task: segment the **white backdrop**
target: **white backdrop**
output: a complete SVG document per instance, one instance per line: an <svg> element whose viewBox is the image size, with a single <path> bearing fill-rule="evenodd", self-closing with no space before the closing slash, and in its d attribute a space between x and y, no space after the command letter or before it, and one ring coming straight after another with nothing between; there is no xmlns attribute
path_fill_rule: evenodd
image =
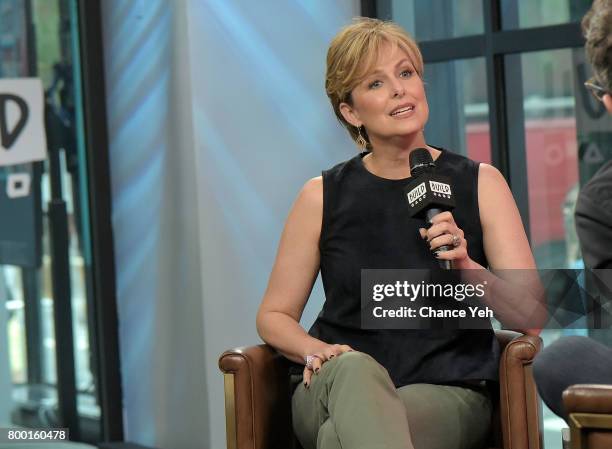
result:
<svg viewBox="0 0 612 449"><path fill-rule="evenodd" d="M259 343L255 328L255 315L272 264L283 223L293 200L306 180L356 153L354 147L336 121L324 91L325 53L332 36L359 13L359 0L112 0L103 2L115 241L126 434L131 441L167 449L225 448L225 430L222 376L217 367L218 355L229 347ZM309 327L323 301L323 292L318 281L302 322Z"/></svg>

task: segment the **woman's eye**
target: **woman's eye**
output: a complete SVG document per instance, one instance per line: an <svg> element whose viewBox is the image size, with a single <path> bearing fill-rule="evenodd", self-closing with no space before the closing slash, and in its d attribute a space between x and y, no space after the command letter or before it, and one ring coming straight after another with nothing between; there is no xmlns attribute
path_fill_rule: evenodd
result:
<svg viewBox="0 0 612 449"><path fill-rule="evenodd" d="M408 78L414 73L410 70L405 70L400 73L400 76L407 78Z"/></svg>
<svg viewBox="0 0 612 449"><path fill-rule="evenodd" d="M380 87L381 83L382 85L381 81L377 80L372 82L367 86L371 89Z"/></svg>

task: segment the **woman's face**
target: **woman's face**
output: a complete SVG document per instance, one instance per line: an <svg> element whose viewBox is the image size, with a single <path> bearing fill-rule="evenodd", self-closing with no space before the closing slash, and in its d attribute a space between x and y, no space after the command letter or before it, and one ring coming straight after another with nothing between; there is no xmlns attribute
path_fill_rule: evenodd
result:
<svg viewBox="0 0 612 449"><path fill-rule="evenodd" d="M353 89L351 95L353 104L341 103L340 110L346 120L354 126L364 125L372 144L378 141L400 136L416 135L423 129L428 119L429 112L423 82L416 72L408 54L397 45L385 44L382 48L372 73Z"/></svg>

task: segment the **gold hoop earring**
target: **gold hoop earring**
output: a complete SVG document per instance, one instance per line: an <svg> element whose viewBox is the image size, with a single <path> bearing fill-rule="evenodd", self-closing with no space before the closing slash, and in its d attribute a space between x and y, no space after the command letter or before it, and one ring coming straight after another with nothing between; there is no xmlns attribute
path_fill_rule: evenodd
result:
<svg viewBox="0 0 612 449"><path fill-rule="evenodd" d="M367 141L363 136L361 133L361 127L363 126L359 126L358 128L357 126L358 136L356 142L357 146L359 147L362 152L366 150L367 146Z"/></svg>

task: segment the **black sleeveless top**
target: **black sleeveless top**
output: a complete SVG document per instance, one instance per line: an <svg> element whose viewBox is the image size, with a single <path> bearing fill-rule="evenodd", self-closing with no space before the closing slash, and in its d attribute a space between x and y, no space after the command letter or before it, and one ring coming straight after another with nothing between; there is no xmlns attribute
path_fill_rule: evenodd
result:
<svg viewBox="0 0 612 449"><path fill-rule="evenodd" d="M378 177L365 168L362 159L367 153L362 153L351 159L323 172L323 220L320 241L320 267L326 300L318 317L308 333L314 337L331 344L347 344L356 350L368 353L387 369L396 387L419 382L448 384L479 380L497 380L499 355L499 347L493 330L365 330L360 328L361 269L426 268L437 269L438 263L419 234L419 228L424 226L424 221L410 217L402 189L409 179L393 180ZM441 149L441 153L436 161L436 172L451 178L457 206L453 213L457 225L464 231L470 257L483 266L488 266L484 251L477 196L478 163L457 154Z"/></svg>

